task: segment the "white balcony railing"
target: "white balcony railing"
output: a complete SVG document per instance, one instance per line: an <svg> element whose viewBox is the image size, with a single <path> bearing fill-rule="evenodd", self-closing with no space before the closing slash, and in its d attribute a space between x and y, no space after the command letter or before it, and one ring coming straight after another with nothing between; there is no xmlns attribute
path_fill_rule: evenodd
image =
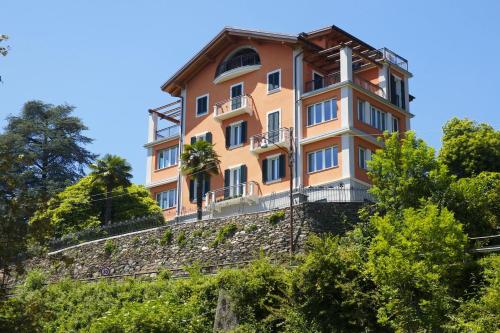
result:
<svg viewBox="0 0 500 333"><path fill-rule="evenodd" d="M235 97L219 102L214 105L214 111L213 115L216 120L220 121L240 115L246 113L252 115L254 107L252 98L249 94Z"/></svg>
<svg viewBox="0 0 500 333"><path fill-rule="evenodd" d="M206 207L213 209L219 209L223 207L228 206L239 203L242 200L255 200L258 195L258 184L253 181L248 182L221 188L206 193L205 202Z"/></svg>
<svg viewBox="0 0 500 333"><path fill-rule="evenodd" d="M268 151L279 148L284 148L288 149L289 145L290 131L288 128L281 128L277 130L255 135L250 138L250 151L253 153L260 153Z"/></svg>

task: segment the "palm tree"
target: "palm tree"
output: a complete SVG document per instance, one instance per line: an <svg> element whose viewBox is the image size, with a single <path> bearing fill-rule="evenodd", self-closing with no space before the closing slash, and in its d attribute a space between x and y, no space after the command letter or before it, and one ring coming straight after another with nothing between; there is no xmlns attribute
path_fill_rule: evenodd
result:
<svg viewBox="0 0 500 333"><path fill-rule="evenodd" d="M219 165L220 163L219 156L214 149L214 145L204 140L200 140L193 143L184 145L184 149L180 157L181 161L181 172L185 175L192 179L196 179L196 193L197 215L198 220L202 219L202 185L204 177L211 175L215 175L219 173Z"/></svg>
<svg viewBox="0 0 500 333"><path fill-rule="evenodd" d="M116 155L106 154L103 158L90 165L91 172L91 176L93 176L95 182L101 183L106 188L105 205L105 210L104 219L106 224L111 223L112 207L112 193L115 188L120 187L126 187L131 185L130 179L132 178L131 171L132 169L129 163L124 159Z"/></svg>

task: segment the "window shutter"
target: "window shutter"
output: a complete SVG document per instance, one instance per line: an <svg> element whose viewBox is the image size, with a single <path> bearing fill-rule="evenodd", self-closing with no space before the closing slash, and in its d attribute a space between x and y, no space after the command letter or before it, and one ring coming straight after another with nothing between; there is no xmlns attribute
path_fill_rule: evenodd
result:
<svg viewBox="0 0 500 333"><path fill-rule="evenodd" d="M190 144L194 144L196 142L196 138L194 135L192 138L191 136L190 143Z"/></svg>
<svg viewBox="0 0 500 333"><path fill-rule="evenodd" d="M230 142L231 128L232 127L228 126L225 129L225 145L227 149L230 145Z"/></svg>
<svg viewBox="0 0 500 333"><path fill-rule="evenodd" d="M387 113L386 128L387 129L389 133L392 133L393 132L392 119L392 115L389 113Z"/></svg>
<svg viewBox="0 0 500 333"><path fill-rule="evenodd" d="M402 109L406 109L406 101L405 86L404 79L402 79L401 82L401 96L402 106L401 104Z"/></svg>
<svg viewBox="0 0 500 333"><path fill-rule="evenodd" d="M204 195L210 191L210 183L211 177L208 175L204 175L204 181L205 179L204 186L205 184L203 194Z"/></svg>
<svg viewBox="0 0 500 333"><path fill-rule="evenodd" d="M391 103L395 104L395 106L397 102L396 97L396 86L395 77L392 75L390 75L390 99Z"/></svg>
<svg viewBox="0 0 500 333"><path fill-rule="evenodd" d="M365 115L364 119L366 124L371 124L370 115L371 117L370 106L369 102L365 102L365 110L364 108Z"/></svg>
<svg viewBox="0 0 500 333"><path fill-rule="evenodd" d="M366 149L366 153L365 160L367 170L371 170L370 169L368 166L368 161L370 161L372 157L371 158L372 152L370 149Z"/></svg>
<svg viewBox="0 0 500 333"><path fill-rule="evenodd" d="M195 191L194 186L194 180L192 179L190 179L189 184L189 199L190 201L194 201L194 195Z"/></svg>
<svg viewBox="0 0 500 333"><path fill-rule="evenodd" d="M229 188L228 188L230 185L230 170L228 169L227 168L224 172L224 188L225 186L224 193L224 198L228 198L229 196Z"/></svg>
<svg viewBox="0 0 500 333"><path fill-rule="evenodd" d="M286 168L285 155L283 154L282 153L279 157L279 178L284 178L286 174Z"/></svg>
<svg viewBox="0 0 500 333"><path fill-rule="evenodd" d="M243 121L241 125L241 142L244 143L246 142L247 132L247 121Z"/></svg>
<svg viewBox="0 0 500 333"><path fill-rule="evenodd" d="M268 179L267 174L267 169L268 161L267 159L263 159L262 164L262 179L263 183L266 183Z"/></svg>
<svg viewBox="0 0 500 333"><path fill-rule="evenodd" d="M247 182L247 167L246 165L242 165L240 168L240 183L242 183L242 184Z"/></svg>
<svg viewBox="0 0 500 333"><path fill-rule="evenodd" d="M211 132L207 132L205 136L205 140L209 143L212 143L212 134Z"/></svg>

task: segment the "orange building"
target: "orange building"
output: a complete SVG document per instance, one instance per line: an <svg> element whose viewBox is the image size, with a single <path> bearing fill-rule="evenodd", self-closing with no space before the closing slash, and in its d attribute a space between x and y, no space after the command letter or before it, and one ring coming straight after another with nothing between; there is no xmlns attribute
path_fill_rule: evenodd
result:
<svg viewBox="0 0 500 333"><path fill-rule="evenodd" d="M213 143L221 161L219 175L208 177L203 182L204 207L213 214L227 215L235 213L242 204L248 209L258 211L272 208L274 201L288 198L292 172L292 188L368 188L370 182L366 173L366 161L381 144L377 139L383 132L404 131L410 129L410 120L408 80L411 76L406 59L385 48L377 49L335 26L306 33L291 35L230 28L225 28L198 53L161 86L161 90L177 98L177 102L150 111L146 184L163 209L166 218L170 219L195 210L195 182L179 172L179 154L184 144L203 139Z"/></svg>

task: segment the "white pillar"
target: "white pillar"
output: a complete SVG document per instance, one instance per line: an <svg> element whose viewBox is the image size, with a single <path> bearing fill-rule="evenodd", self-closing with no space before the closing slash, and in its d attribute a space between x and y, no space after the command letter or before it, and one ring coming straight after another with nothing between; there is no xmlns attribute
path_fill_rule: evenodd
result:
<svg viewBox="0 0 500 333"><path fill-rule="evenodd" d="M389 80L388 75L388 67L387 63L384 63L382 67L379 67L379 77L378 82L379 80L379 86L382 90L384 95L384 99L388 97L388 84Z"/></svg>
<svg viewBox="0 0 500 333"><path fill-rule="evenodd" d="M348 81L352 81L353 78L352 73L352 49L348 47L343 47L340 51L340 70L341 82Z"/></svg>
<svg viewBox="0 0 500 333"><path fill-rule="evenodd" d="M292 58L296 63L294 67L293 77L294 83L294 95L292 103L295 112L293 128L294 126L294 135L296 151L295 152L295 165L294 186L295 188L303 186L303 147L299 144L303 136L303 129L302 116L303 114L301 98L303 91L303 56L301 48L298 48L293 51Z"/></svg>
<svg viewBox="0 0 500 333"><path fill-rule="evenodd" d="M153 149L152 147L148 147L147 150L147 157L146 176L146 185L150 184L152 180L153 165Z"/></svg>
<svg viewBox="0 0 500 333"><path fill-rule="evenodd" d="M354 177L354 138L349 134L344 134L341 136L342 162L342 178L349 178Z"/></svg>
<svg viewBox="0 0 500 333"><path fill-rule="evenodd" d="M158 120L158 116L156 113L152 112L149 113L148 126L148 143L152 142L156 140L156 135Z"/></svg>
<svg viewBox="0 0 500 333"><path fill-rule="evenodd" d="M341 99L340 103L341 125L342 128L353 128L353 94L352 87L348 86L341 87Z"/></svg>

